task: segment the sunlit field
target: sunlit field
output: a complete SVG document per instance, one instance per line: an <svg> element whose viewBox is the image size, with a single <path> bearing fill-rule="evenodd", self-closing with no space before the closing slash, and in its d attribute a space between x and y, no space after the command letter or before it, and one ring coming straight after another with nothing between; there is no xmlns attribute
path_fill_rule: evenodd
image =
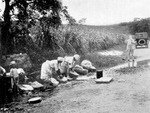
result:
<svg viewBox="0 0 150 113"><path fill-rule="evenodd" d="M128 27L126 26L113 25L109 26L93 26L79 25L77 26L66 26L64 29L63 36L68 39L70 45L71 51L72 49L75 54L75 52L81 54L82 56L82 60L85 59L87 59L94 63L94 64L97 68L101 68L114 66L118 64L119 63L123 63L122 58L123 55L107 55L107 56L100 54L97 53L101 51L111 50L114 49L112 50L124 51L125 49L125 44L124 42L128 35L129 34Z"/></svg>

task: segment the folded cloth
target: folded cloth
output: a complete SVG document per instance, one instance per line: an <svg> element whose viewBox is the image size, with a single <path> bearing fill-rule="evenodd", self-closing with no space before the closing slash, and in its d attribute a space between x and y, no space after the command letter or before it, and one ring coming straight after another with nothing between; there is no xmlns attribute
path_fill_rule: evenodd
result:
<svg viewBox="0 0 150 113"><path fill-rule="evenodd" d="M90 73L91 72L95 72L96 70L97 69L93 66L92 66L88 69Z"/></svg>
<svg viewBox="0 0 150 113"><path fill-rule="evenodd" d="M34 88L30 85L25 84L23 85L18 85L21 90L26 91L32 91Z"/></svg>
<svg viewBox="0 0 150 113"><path fill-rule="evenodd" d="M92 70L92 72L96 71L96 69L89 60L84 60L81 62L81 66L85 69L87 69L90 73Z"/></svg>
<svg viewBox="0 0 150 113"><path fill-rule="evenodd" d="M100 78L95 80L96 83L108 83L112 81L114 79L111 77L102 77Z"/></svg>
<svg viewBox="0 0 150 113"><path fill-rule="evenodd" d="M50 80L54 87L55 86L56 86L60 83L54 78L50 78Z"/></svg>
<svg viewBox="0 0 150 113"><path fill-rule="evenodd" d="M32 87L38 89L36 88L40 88L44 87L42 84L36 81L35 82L31 82L29 83Z"/></svg>
<svg viewBox="0 0 150 113"><path fill-rule="evenodd" d="M70 71L69 74L70 77L74 79L75 79L80 75L74 71Z"/></svg>
<svg viewBox="0 0 150 113"><path fill-rule="evenodd" d="M61 82L67 82L68 79L65 77L64 76L61 80L63 81Z"/></svg>
<svg viewBox="0 0 150 113"><path fill-rule="evenodd" d="M79 78L78 76L76 80L81 81L89 80L90 78L91 77L84 76L80 76Z"/></svg>
<svg viewBox="0 0 150 113"><path fill-rule="evenodd" d="M78 65L77 64L74 68L75 73L76 72L80 75L85 75L89 72L88 71L87 69L83 69L83 67Z"/></svg>
<svg viewBox="0 0 150 113"><path fill-rule="evenodd" d="M91 67L92 65L92 63L88 60L84 60L81 62L81 66L84 67Z"/></svg>

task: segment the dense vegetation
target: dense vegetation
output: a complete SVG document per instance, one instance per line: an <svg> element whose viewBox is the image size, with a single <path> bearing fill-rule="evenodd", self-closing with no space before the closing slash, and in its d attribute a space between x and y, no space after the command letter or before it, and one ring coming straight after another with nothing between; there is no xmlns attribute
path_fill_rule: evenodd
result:
<svg viewBox="0 0 150 113"><path fill-rule="evenodd" d="M133 34L140 32L147 32L150 37L150 20L148 17L147 19L143 19L136 21L130 23L129 25L129 29L132 35Z"/></svg>
<svg viewBox="0 0 150 113"><path fill-rule="evenodd" d="M48 43L53 43L52 40L53 37L49 36L49 38L47 35L49 27L51 27L57 29L61 24L61 18L65 17L68 21L72 21L74 19L68 14L67 9L67 7L63 6L62 5L61 1L57 0L20 0L2 0L5 4L5 8L2 18L1 16L2 24L2 35L1 39L2 49L3 54L8 54L13 53L15 49L19 47L15 45L17 45L25 47L30 40L29 32L29 28L36 25L35 24L38 22L39 22L41 27L42 27L42 31L44 38L42 39L44 44L43 43L44 47L48 47L51 48L50 44Z"/></svg>
<svg viewBox="0 0 150 113"><path fill-rule="evenodd" d="M136 33L143 32L147 32L150 37L150 18L146 18L144 19L135 19L134 21L130 22L125 22L120 24L120 26L128 26L129 30L129 33L133 35Z"/></svg>
<svg viewBox="0 0 150 113"><path fill-rule="evenodd" d="M61 24L62 23L61 18L63 18L67 19L70 23L74 20L69 14L67 10L67 7L62 5L62 2L59 0L20 0L3 0L1 1L5 3L5 7L2 18L1 16L0 19L1 22L0 25L1 29L0 44L0 58L3 55L11 54L20 52L24 52L28 53L30 48L34 46L34 43L30 35L29 29L33 27L38 23L40 23L40 27L42 28L42 37L41 42L42 40L43 44L42 48L48 48L53 50L54 48L55 43L54 38L49 32L50 27L53 29L58 29L58 28Z"/></svg>
<svg viewBox="0 0 150 113"><path fill-rule="evenodd" d="M5 55L10 54L23 52L21 53L27 53L31 58L33 63L38 65L47 59L52 59L58 56L70 55L75 53L82 54L84 57L88 53L92 53L95 51L104 50L113 47L114 45L118 45L123 44L129 33L134 34L137 32L148 32L150 36L150 19L143 19L136 21L126 23L122 23L117 25L101 26L92 26L82 25L82 21L77 23L75 19L69 15L68 11L66 6L62 6L61 1L57 0L21 0L23 1L17 0L4 0L6 6L3 17L1 19L1 44L2 46L0 55L1 54ZM62 18L68 19L68 25L62 25Z"/></svg>

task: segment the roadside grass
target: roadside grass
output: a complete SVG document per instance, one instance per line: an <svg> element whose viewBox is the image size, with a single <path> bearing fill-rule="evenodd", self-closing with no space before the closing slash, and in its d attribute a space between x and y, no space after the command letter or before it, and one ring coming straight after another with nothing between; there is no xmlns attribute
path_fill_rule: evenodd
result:
<svg viewBox="0 0 150 113"><path fill-rule="evenodd" d="M117 50L124 50L124 42L128 35L129 34L127 26L112 25L110 26L90 26L82 25L78 25L76 26L65 26L61 27L56 31L50 31L50 33L52 33L56 40L59 47L53 51L49 50L51 49L43 50L37 47L39 46L35 44L38 49L39 50L30 47L30 51L27 53L29 53L32 60L33 66L33 70L39 70L41 66L42 63L47 60L57 59L58 56L65 57L63 56L70 55L78 54L82 55L81 60L86 59L90 60L94 65L97 69L101 68L114 66L118 64L125 62L123 60L122 62L122 57L118 56L106 56L100 55L96 52L114 49Z"/></svg>
<svg viewBox="0 0 150 113"><path fill-rule="evenodd" d="M91 53L89 53L81 57L81 61L85 59L86 59L92 62L93 64L97 69L98 70L99 70L115 66L119 64L122 64L126 62L126 61L122 59L125 58L125 46L126 48L125 44L121 44L123 45L117 45L113 47L108 49L109 50L103 50L100 52L104 52L108 51L113 52L114 50L117 51L122 52L122 55L103 55L99 54L99 53L98 51Z"/></svg>
<svg viewBox="0 0 150 113"><path fill-rule="evenodd" d="M65 30L64 30L66 34L63 35L65 40L67 35L68 36L68 32L69 32L69 37L68 37L67 38L72 46L76 52L77 53L81 55L81 61L85 59L90 60L97 69L101 69L111 67L125 62L125 60L121 60L124 58L126 45L125 46L125 41L129 33L128 28L127 26L112 25L108 26L93 26L80 25L76 26L66 26ZM114 50L121 51L124 53L120 56L112 56L110 55L106 56L98 54L98 52L106 51L106 50L110 51ZM66 33L66 28L68 31ZM75 44L77 45L79 46L75 46Z"/></svg>
<svg viewBox="0 0 150 113"><path fill-rule="evenodd" d="M124 43L124 42L127 37L128 33L128 29L125 27L120 26L122 27L115 25L117 26L87 26L80 25L76 26L67 26L62 30L64 31L62 36L64 40L69 46L70 44L70 48L73 48L74 52L81 54L83 54L91 52L91 53L95 51L104 50L111 48L115 45L118 45ZM62 44L61 42L60 46Z"/></svg>

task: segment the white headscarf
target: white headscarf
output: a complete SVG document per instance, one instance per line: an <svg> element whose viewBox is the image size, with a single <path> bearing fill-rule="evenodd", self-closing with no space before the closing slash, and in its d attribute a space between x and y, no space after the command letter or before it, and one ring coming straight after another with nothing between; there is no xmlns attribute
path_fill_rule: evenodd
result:
<svg viewBox="0 0 150 113"><path fill-rule="evenodd" d="M74 57L77 62L80 58L81 57L77 54L75 54Z"/></svg>
<svg viewBox="0 0 150 113"><path fill-rule="evenodd" d="M58 57L57 60L58 61L62 62L64 59L63 57Z"/></svg>

